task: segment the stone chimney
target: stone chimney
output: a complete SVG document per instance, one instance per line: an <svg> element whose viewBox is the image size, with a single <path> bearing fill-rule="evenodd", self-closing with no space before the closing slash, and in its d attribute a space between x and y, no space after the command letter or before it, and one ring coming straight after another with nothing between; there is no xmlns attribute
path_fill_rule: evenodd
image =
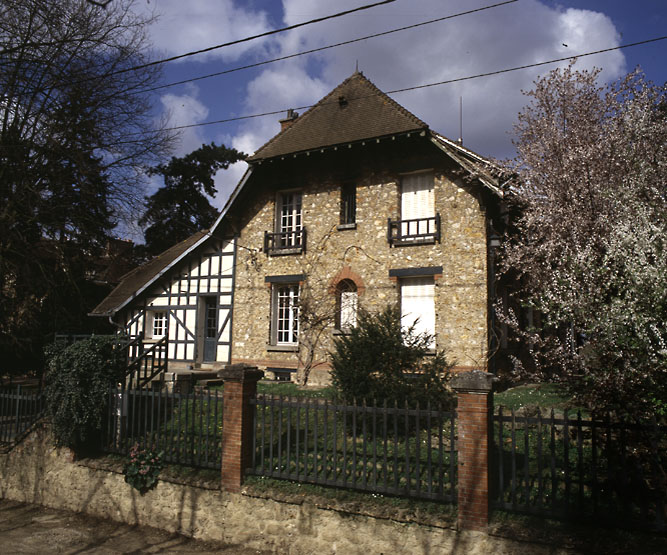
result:
<svg viewBox="0 0 667 555"><path fill-rule="evenodd" d="M287 110L287 117L283 119L279 120L279 122L281 125L281 132L288 128L296 121L299 116L299 114L292 109Z"/></svg>

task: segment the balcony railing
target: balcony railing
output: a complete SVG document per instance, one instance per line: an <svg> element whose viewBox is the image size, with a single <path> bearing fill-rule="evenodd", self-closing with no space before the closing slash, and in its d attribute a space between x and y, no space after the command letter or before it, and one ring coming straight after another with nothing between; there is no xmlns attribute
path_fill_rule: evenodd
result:
<svg viewBox="0 0 667 555"><path fill-rule="evenodd" d="M398 220L394 220L388 219L387 238L390 246L419 244L440 242L441 234L441 221L439 213L432 217Z"/></svg>
<svg viewBox="0 0 667 555"><path fill-rule="evenodd" d="M306 249L307 231L305 227L299 230L273 233L265 231L264 238L264 252L271 255L292 254L305 253Z"/></svg>

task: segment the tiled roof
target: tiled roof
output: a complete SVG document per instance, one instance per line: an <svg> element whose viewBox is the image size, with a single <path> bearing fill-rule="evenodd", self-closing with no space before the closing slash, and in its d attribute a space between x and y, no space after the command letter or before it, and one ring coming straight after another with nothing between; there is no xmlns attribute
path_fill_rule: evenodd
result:
<svg viewBox="0 0 667 555"><path fill-rule="evenodd" d="M387 96L358 71L347 79L296 120L292 125L271 139L249 158L249 162L267 159L282 155L342 144L373 138L419 130L428 129L428 125Z"/></svg>
<svg viewBox="0 0 667 555"><path fill-rule="evenodd" d="M102 316L114 313L129 300L134 297L152 280L180 256L201 239L207 235L207 231L199 231L183 241L175 245L154 258L123 276L122 280L100 304L91 311L90 315Z"/></svg>

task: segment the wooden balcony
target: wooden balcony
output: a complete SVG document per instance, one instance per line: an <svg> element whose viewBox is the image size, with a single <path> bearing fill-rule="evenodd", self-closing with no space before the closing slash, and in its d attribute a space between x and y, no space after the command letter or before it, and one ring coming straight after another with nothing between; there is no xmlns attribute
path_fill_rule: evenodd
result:
<svg viewBox="0 0 667 555"><path fill-rule="evenodd" d="M396 220L388 219L387 238L390 246L400 246L426 244L432 244L436 242L440 242L441 236L441 220L438 212L432 217L401 220Z"/></svg>
<svg viewBox="0 0 667 555"><path fill-rule="evenodd" d="M273 233L265 231L264 238L264 247L263 249L265 253L274 256L278 255L299 254L306 252L307 231L305 227L299 230Z"/></svg>

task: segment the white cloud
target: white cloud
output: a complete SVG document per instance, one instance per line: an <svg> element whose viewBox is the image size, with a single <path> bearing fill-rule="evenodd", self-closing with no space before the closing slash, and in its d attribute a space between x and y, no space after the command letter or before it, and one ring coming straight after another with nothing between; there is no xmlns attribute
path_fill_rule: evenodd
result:
<svg viewBox="0 0 667 555"><path fill-rule="evenodd" d="M601 13L574 9L565 10L533 0L521 2L326 51L308 59L302 58L266 69L247 85L247 112L257 112L315 102L353 72L357 61L363 73L384 91L494 71L618 45L619 35L610 19ZM465 144L485 155L506 156L512 152L508 134L525 99L520 91L530 89L535 78L556 66L552 65L394 95L396 100L436 129L453 138L459 136L459 97L463 97L464 130ZM324 23L307 26L278 37L276 41L283 54L317 47L479 7L485 3L459 0L444 4L439 0L424 0L418 4L399 2ZM290 24L331 13L331 2L308 0L284 0L285 23ZM247 150L254 150L278 131L277 122L265 117L262 122L256 121L243 125L235 141ZM603 67L603 79L614 79L625 71L624 55L617 51L594 57L582 58L577 64L577 68ZM335 10L351 8L359 4L354 0L340 0Z"/></svg>
<svg viewBox="0 0 667 555"><path fill-rule="evenodd" d="M155 13L159 19L157 23L151 26L151 36L154 47L169 55L181 54L263 33L270 29L266 12L249 9L240 2L232 0L160 0L152 4L139 2L137 8L145 13ZM234 61L249 50L260 50L266 39L257 39L252 41L187 58L191 61L205 61L213 59L222 59L226 61Z"/></svg>
<svg viewBox="0 0 667 555"><path fill-rule="evenodd" d="M209 109L197 98L198 90L192 86L188 87L189 94L177 95L168 93L160 97L166 119L166 127L172 127L185 126L200 123L208 117ZM202 133L202 129L198 127L193 127L180 130L174 155L179 156L186 154L198 148L206 141Z"/></svg>
<svg viewBox="0 0 667 555"><path fill-rule="evenodd" d="M229 82L200 81L200 87L230 86L240 90L238 104L230 108L226 115L259 113L313 104L353 72L358 61L360 70L381 89L385 91L490 72L619 45L620 37L609 17L599 12L577 9L563 9L550 1L527 0L464 16L274 64L255 71L234 73ZM517 114L526 101L520 90L531 90L534 79L556 66L550 65L392 95L394 99L437 130L454 139L459 138L459 97L463 98L463 132L465 145L484 155L502 157L513 153L509 135ZM418 2L398 2L248 43L235 49L226 48L197 59L231 61L246 53L241 63L311 49L484 6L485 0L422 0ZM236 0L194 1L160 0L156 9L164 13L162 20L151 28L156 45L172 55L264 31L270 28L267 13L255 7L260 3ZM279 131L278 120L285 115L275 115L243 121L235 131L217 129L216 141L250 154ZM168 94L161 98L173 126L204 122L209 112L194 87L180 95ZM358 0L340 0L336 4L323 0L282 0L283 24L289 25L358 6ZM577 68L602 67L604 80L615 79L626 71L624 54L617 51L580 59ZM245 169L243 162L215 176L219 191L215 203L221 207ZM209 140L214 128L194 128L183 132L177 155L189 152ZM254 75L246 84L240 81ZM272 4L272 12L280 11Z"/></svg>

